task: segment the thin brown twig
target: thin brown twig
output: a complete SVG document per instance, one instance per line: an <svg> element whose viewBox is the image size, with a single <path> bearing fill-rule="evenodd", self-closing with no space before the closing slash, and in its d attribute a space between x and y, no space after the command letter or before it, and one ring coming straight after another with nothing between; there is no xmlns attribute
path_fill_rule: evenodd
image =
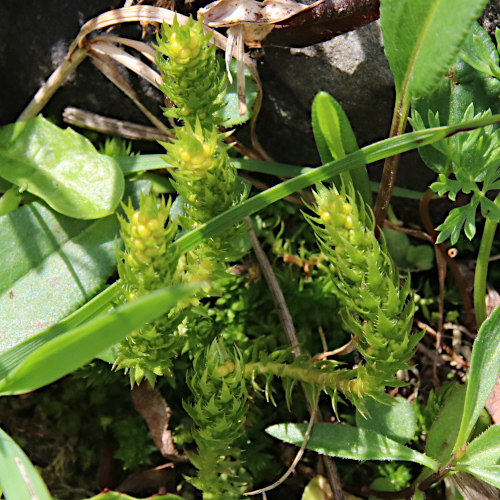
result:
<svg viewBox="0 0 500 500"><path fill-rule="evenodd" d="M439 348L441 348L458 364L467 369L470 367L470 363L465 360L459 356L447 345L444 342L440 341ZM438 339L438 335L437 331L425 323L417 319L414 319L414 322L418 328L425 329L427 333L428 333L437 340Z"/></svg>
<svg viewBox="0 0 500 500"><path fill-rule="evenodd" d="M281 289L266 254L263 250L256 234L252 227L251 219L247 216L246 220L250 228L249 237L253 248L271 292L280 321L285 331L288 343L290 347L294 346L292 353L294 357L300 356L301 351L292 318ZM323 456L323 459L329 483L336 500L344 500L342 487L335 463L329 456ZM312 408L308 403L309 412L315 417L312 421L322 422L323 418L318 407Z"/></svg>
<svg viewBox="0 0 500 500"><path fill-rule="evenodd" d="M249 236L251 243L262 270L262 272L269 286L273 299L280 321L284 329L288 344L294 347L293 355L296 357L301 354L301 350L291 315L288 308L282 291L280 287L271 265L264 251L261 246L257 236L255 232L252 228L251 218L247 217L247 223L250 227Z"/></svg>
<svg viewBox="0 0 500 500"><path fill-rule="evenodd" d="M155 127L141 125L131 122L105 117L101 115L84 110L72 107L66 107L63 112L63 120L68 124L92 130L111 135L117 135L126 139L133 140L140 140L169 142L171 138L176 136L173 133L167 134L159 130Z"/></svg>
<svg viewBox="0 0 500 500"><path fill-rule="evenodd" d="M259 152L242 144L242 143L232 135L225 138L224 141L241 154L253 160L263 160L263 158ZM219 128L223 131L227 130L222 127Z"/></svg>

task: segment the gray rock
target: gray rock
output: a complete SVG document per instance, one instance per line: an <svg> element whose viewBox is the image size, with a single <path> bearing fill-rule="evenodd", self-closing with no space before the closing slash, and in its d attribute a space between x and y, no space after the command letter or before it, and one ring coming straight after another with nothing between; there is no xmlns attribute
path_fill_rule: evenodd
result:
<svg viewBox="0 0 500 500"><path fill-rule="evenodd" d="M319 163L312 133L310 114L311 104L316 93L323 90L328 92L337 99L350 119L360 144L364 145L387 136L390 126L394 99L393 78L384 52L379 24L375 22L353 32L339 36L329 41L302 49L266 48L265 56L259 60L258 66L264 89L264 104L258 123L258 136L266 151L278 161L306 165L314 165Z"/></svg>

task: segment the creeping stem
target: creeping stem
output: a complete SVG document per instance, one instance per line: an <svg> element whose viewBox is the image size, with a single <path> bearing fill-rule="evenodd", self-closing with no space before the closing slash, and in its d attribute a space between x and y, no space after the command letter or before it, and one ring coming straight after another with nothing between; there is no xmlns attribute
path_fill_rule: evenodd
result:
<svg viewBox="0 0 500 500"><path fill-rule="evenodd" d="M273 375L282 378L289 378L306 383L311 383L323 388L336 388L345 394L351 393L355 393L360 396L370 391L365 381L360 381L357 377L358 373L357 370L348 370L342 369L331 372L326 372L319 369L304 369L304 368L277 362L269 362L265 363L259 362L246 363L244 373L245 377L252 377L256 375Z"/></svg>

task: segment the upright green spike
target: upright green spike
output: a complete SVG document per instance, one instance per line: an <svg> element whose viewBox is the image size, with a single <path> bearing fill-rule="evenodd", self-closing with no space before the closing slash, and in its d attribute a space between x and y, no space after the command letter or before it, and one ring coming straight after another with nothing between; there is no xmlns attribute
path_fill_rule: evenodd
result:
<svg viewBox="0 0 500 500"><path fill-rule="evenodd" d="M358 375L357 390L369 387L378 392L395 381L395 375L398 370L404 368L414 353L415 342L408 343L411 327L411 320L414 308L409 288L409 280L401 287L399 275L385 247L385 242L378 243L374 233L374 220L370 210L356 195L352 184L343 185L340 191L334 186L329 189L319 184L315 196L317 206L312 208L316 216L306 216L316 232L321 247L330 263L334 285L345 304L343 318L348 328L353 332L355 344L364 358L364 364Z"/></svg>

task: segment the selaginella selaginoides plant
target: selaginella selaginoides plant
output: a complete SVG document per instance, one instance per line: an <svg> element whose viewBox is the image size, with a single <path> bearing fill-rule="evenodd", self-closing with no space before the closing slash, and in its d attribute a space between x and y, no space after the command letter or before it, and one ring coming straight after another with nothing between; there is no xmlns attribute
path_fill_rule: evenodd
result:
<svg viewBox="0 0 500 500"><path fill-rule="evenodd" d="M207 350L191 353L194 360L193 370L188 376L188 384L194 396L194 403L184 405L197 427L194 434L199 454L190 456L199 476L190 481L203 491L205 499L240 498L245 488L246 474L233 441L243 433L248 396L247 381L251 380L255 388L259 378L264 379L268 396L272 399L271 381L276 376L281 378L288 403L294 386L300 382L312 404L321 389L330 395L335 408L340 394L350 400L361 412L365 412L364 400L370 397L386 403L391 401L384 391L385 387L400 385L394 376L398 370L406 368L421 335L410 335L413 311L409 280L401 285L399 276L385 248L375 237L373 216L348 182L339 191L335 188L317 187L314 215L306 216L316 232L321 249L330 264L328 268L337 293L344 303L343 318L363 359L355 369L340 368L338 362L326 360L312 362L308 354L292 359L290 348L269 353L259 345L242 353L233 346L225 346L223 338L216 339ZM247 192L229 161L225 140L227 133L218 131L221 120L217 113L222 106L225 79L207 35L203 34L201 23L190 21L187 26L164 26L158 41L158 65L162 71L163 89L173 104L164 113L183 124L174 128L176 136L172 143L164 144L167 151L166 164L174 179L174 185L179 195L177 220L183 230L188 231L198 227L245 199ZM158 207L152 198L143 198L139 212L126 207L129 223L122 221L125 249L120 255L121 294L128 300L149 287L167 285L174 282L207 279L214 281L225 273L225 263L241 256L244 250L241 243L245 225L234 227L201 244L184 257L169 253L168 247L176 231L176 224L171 222L163 229L169 209L163 204ZM121 348L120 367L129 368L135 381L166 373L176 352L185 340L180 325L186 318L186 311L177 310L127 339ZM150 220L159 220L162 229L150 228ZM154 238L159 238L157 253L149 247ZM163 365L158 359L166 355Z"/></svg>

